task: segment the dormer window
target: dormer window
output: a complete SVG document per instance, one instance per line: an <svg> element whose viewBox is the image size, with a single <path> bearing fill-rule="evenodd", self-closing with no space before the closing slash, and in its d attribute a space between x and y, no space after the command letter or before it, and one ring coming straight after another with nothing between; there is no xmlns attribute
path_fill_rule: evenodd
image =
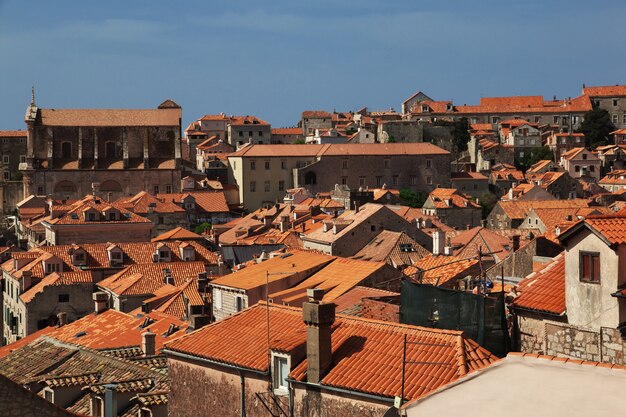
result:
<svg viewBox="0 0 626 417"><path fill-rule="evenodd" d="M427 104L426 106L425 104L421 106L422 113L423 112L429 112L429 108Z"/></svg>
<svg viewBox="0 0 626 417"><path fill-rule="evenodd" d="M74 249L72 253L71 254L71 260L73 265L76 266L81 266L86 264L86 253L82 248L78 247L78 248Z"/></svg>
<svg viewBox="0 0 626 417"><path fill-rule="evenodd" d="M195 259L195 248L191 245L188 243L184 243L179 246L179 248L180 256L182 260L187 261L194 261Z"/></svg>
<svg viewBox="0 0 626 417"><path fill-rule="evenodd" d="M274 394L279 395L288 395L288 384L287 380L290 370L290 365L291 359L289 355L275 352L271 352L272 378L272 382Z"/></svg>
<svg viewBox="0 0 626 417"><path fill-rule="evenodd" d="M158 262L170 262L171 260L171 249L166 245L162 243L157 246L155 253L155 257Z"/></svg>
<svg viewBox="0 0 626 417"><path fill-rule="evenodd" d="M95 221L96 219L95 213L87 213L88 217L88 221Z"/></svg>
<svg viewBox="0 0 626 417"><path fill-rule="evenodd" d="M446 107L446 111L452 111L453 109L453 104L451 103L447 103Z"/></svg>

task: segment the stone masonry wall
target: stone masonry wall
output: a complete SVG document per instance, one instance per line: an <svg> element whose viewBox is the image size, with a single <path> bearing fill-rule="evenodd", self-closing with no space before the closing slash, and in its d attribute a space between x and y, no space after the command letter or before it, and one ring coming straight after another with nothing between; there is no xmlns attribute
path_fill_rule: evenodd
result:
<svg viewBox="0 0 626 417"><path fill-rule="evenodd" d="M390 322L399 323L400 308L399 304L394 304L374 298L363 298L361 302L362 306L361 316L365 318L381 320Z"/></svg>

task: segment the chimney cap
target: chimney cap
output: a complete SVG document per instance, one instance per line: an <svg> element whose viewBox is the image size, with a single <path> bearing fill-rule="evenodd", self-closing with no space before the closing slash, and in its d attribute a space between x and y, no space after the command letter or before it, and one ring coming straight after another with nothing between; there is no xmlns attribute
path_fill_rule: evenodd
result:
<svg viewBox="0 0 626 417"><path fill-rule="evenodd" d="M309 302L321 302L323 298L324 294L324 290L319 288L310 288L312 289L307 289L307 295L309 299Z"/></svg>

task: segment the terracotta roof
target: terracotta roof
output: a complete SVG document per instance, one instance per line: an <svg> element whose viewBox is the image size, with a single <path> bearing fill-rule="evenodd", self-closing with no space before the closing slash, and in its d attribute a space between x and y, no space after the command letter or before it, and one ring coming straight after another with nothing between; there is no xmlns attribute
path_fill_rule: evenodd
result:
<svg viewBox="0 0 626 417"><path fill-rule="evenodd" d="M200 273L206 272L206 265L202 262L191 262L161 262L146 264L136 264L128 266L121 271L109 277L104 279L97 284L100 288L104 288L119 296L124 295L128 296L153 294L160 288L165 285L164 279L165 275L164 268L169 270L176 286L182 285L189 280L195 280Z"/></svg>
<svg viewBox="0 0 626 417"><path fill-rule="evenodd" d="M430 143L424 142L422 143L388 143L354 144L350 143L342 144L326 144L322 145L310 144L306 145L292 144L255 145L247 146L229 156L233 157L239 157L243 156L250 157L309 156L311 157L320 156L363 155L407 155L426 154L430 155L439 154L448 154L450 153Z"/></svg>
<svg viewBox="0 0 626 417"><path fill-rule="evenodd" d="M497 181L500 180L509 181L513 180L518 181L525 181L524 175L522 171L514 169L504 169L497 171L491 171L490 176L493 179Z"/></svg>
<svg viewBox="0 0 626 417"><path fill-rule="evenodd" d="M132 197L124 197L116 201L116 204L135 213L145 215L151 210L155 213L185 213L185 210L177 205L171 202L161 200L144 191L142 191Z"/></svg>
<svg viewBox="0 0 626 417"><path fill-rule="evenodd" d="M50 216L45 218L45 222L55 225L99 224L103 223L110 224L147 223L151 223L151 221L128 210L117 203L110 203L103 199L91 195L87 195L82 199L70 205L52 205L50 209L52 213L56 212L61 213L57 216ZM115 220L110 220L106 214L109 210L115 210L119 212L119 217ZM86 220L84 213L94 211L99 215L93 220Z"/></svg>
<svg viewBox="0 0 626 417"><path fill-rule="evenodd" d="M498 262L507 257L512 249L512 245L511 241L508 237L498 233L497 231L478 226L469 230L463 231L451 238L451 244L454 249L454 256L461 258L465 258L477 256L480 247L484 253L491 252L494 260Z"/></svg>
<svg viewBox="0 0 626 417"><path fill-rule="evenodd" d="M487 181L488 179L486 176L479 172L455 172L451 173L451 180L455 181L464 180L482 180Z"/></svg>
<svg viewBox="0 0 626 417"><path fill-rule="evenodd" d="M393 292L371 287L360 286L356 286L338 297L333 301L336 306L336 312L360 317L362 300L366 298L389 297L399 297L400 293Z"/></svg>
<svg viewBox="0 0 626 417"><path fill-rule="evenodd" d="M321 385L329 386L391 398L400 394L403 342L405 334L411 343L407 349L407 375L411 375L405 383L405 396L410 399L423 394L472 371L487 366L495 360L494 356L458 331L439 330L338 315L332 333L332 361L331 368L321 381ZM222 363L263 371L267 370L267 346L257 342L266 338L266 307L261 303L236 315L203 328L167 345L168 351L188 354ZM305 344L306 330L300 309L272 304L270 308L270 347L278 351L291 352ZM290 376L299 381L306 381L307 360L295 364Z"/></svg>
<svg viewBox="0 0 626 417"><path fill-rule="evenodd" d="M338 297L342 295L359 284L363 285L372 280L376 274L388 266L383 262L374 262L342 258L337 258L314 274L295 286L275 293L270 293L269 297L273 302L296 306L301 306L302 302L307 301L307 290L313 288L325 290L323 302L332 302Z"/></svg>
<svg viewBox="0 0 626 417"><path fill-rule="evenodd" d="M301 118L329 118L329 120L332 116L331 113L325 111L319 110L314 110L312 111L303 111L301 116L303 117Z"/></svg>
<svg viewBox="0 0 626 417"><path fill-rule="evenodd" d="M79 271L75 272L71 271L69 272L53 273L48 275L39 282L31 287L20 295L20 297L24 303L29 303L35 298L37 294L43 292L47 286L57 286L86 285L93 285L93 277L91 272L87 271Z"/></svg>
<svg viewBox="0 0 626 417"><path fill-rule="evenodd" d="M613 216L604 216L590 217L584 220L586 224L599 233L611 243L621 245L626 244L626 216L620 215L619 217Z"/></svg>
<svg viewBox="0 0 626 417"><path fill-rule="evenodd" d="M33 334L32 341L44 335L61 341L98 350L103 350L133 347L140 347L142 338L141 334L148 331L156 334L156 345L157 353L161 349L164 343L185 334L188 325L172 316L158 312L152 312L146 315L133 315L110 309L98 314L91 314L60 327L48 327ZM168 336L167 332L172 324L177 330Z"/></svg>
<svg viewBox="0 0 626 417"><path fill-rule="evenodd" d="M273 128L271 132L272 132L272 135L302 135L303 133L302 128L292 127L290 128Z"/></svg>
<svg viewBox="0 0 626 417"><path fill-rule="evenodd" d="M172 240L184 241L187 240L203 240L203 237L195 233L181 227L177 227L173 229L163 233L152 239L151 242L158 242Z"/></svg>
<svg viewBox="0 0 626 417"><path fill-rule="evenodd" d="M536 163L530 167L528 171L533 172L537 172L546 168L554 161L548 160L541 160Z"/></svg>
<svg viewBox="0 0 626 417"><path fill-rule="evenodd" d="M597 86L587 87L583 88L583 94L592 97L605 97L626 96L626 85L615 85L613 86Z"/></svg>
<svg viewBox="0 0 626 417"><path fill-rule="evenodd" d="M389 231L384 230L380 233L351 258L371 261L386 262L395 267L401 267L411 265L416 261L430 255L430 252L424 248L405 233Z"/></svg>
<svg viewBox="0 0 626 417"><path fill-rule="evenodd" d="M561 157L566 160L572 159L576 157L578 155L586 149L583 147L576 147L562 154Z"/></svg>
<svg viewBox="0 0 626 417"><path fill-rule="evenodd" d="M282 281L290 281L294 285L300 282L334 260L336 257L305 251L297 251L290 253L274 257L255 265L249 266L240 271L215 279L211 284L241 289L244 290L249 290L266 285L266 273L269 274L270 293L272 290L272 283L279 283Z"/></svg>
<svg viewBox="0 0 626 417"><path fill-rule="evenodd" d="M415 264L404 269L403 273L408 276L415 276L417 281L425 284L436 285L443 285L456 278L464 278L464 275L467 275L471 268L478 263L478 259L464 259L454 256L431 255L416 262ZM425 271L420 274L419 271Z"/></svg>
<svg viewBox="0 0 626 417"><path fill-rule="evenodd" d="M604 184L605 186L610 185L626 185L626 170L615 170L610 172L598 182L601 184Z"/></svg>
<svg viewBox="0 0 626 417"><path fill-rule="evenodd" d="M254 116L245 115L247 116L231 116L229 124L234 126L251 125L269 125L269 123Z"/></svg>
<svg viewBox="0 0 626 417"><path fill-rule="evenodd" d="M437 188L428 195L427 203L429 200L436 209L446 209L454 207L461 208L471 207L472 208L478 208L481 206L470 199L472 198L459 192L455 189L441 188Z"/></svg>
<svg viewBox="0 0 626 417"><path fill-rule="evenodd" d="M85 126L89 127L96 126L155 126L178 127L180 123L181 113L181 108L175 109L148 109L144 110L112 109L41 109L42 124L49 126Z"/></svg>
<svg viewBox="0 0 626 417"><path fill-rule="evenodd" d="M518 290L521 294L513 301L513 305L517 307L560 315L564 315L566 311L565 292L565 258L563 253L553 259L555 260L537 272L533 272L519 283Z"/></svg>
<svg viewBox="0 0 626 417"><path fill-rule="evenodd" d="M26 138L27 136L27 131L17 130L0 130L0 137L4 138L13 137Z"/></svg>
<svg viewBox="0 0 626 417"><path fill-rule="evenodd" d="M534 209L545 208L553 208L557 209L568 208L572 209L577 208L588 207L588 202L583 199L572 199L570 200L544 200L522 201L500 201L497 203L511 219L524 219L532 207Z"/></svg>
<svg viewBox="0 0 626 417"><path fill-rule="evenodd" d="M157 197L165 201L169 201L177 203L181 203L186 197L191 196L195 201L196 211L206 213L226 213L230 212L224 193L219 191L189 191L189 192L174 194L158 194Z"/></svg>

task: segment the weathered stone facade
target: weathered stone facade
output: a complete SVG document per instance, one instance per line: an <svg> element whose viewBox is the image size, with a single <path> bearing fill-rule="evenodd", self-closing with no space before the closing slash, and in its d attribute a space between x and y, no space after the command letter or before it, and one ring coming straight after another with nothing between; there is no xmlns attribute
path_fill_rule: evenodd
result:
<svg viewBox="0 0 626 417"><path fill-rule="evenodd" d="M424 132L424 126L415 121L405 120L394 120L378 124L377 136L378 142L384 143L387 142L423 142Z"/></svg>
<svg viewBox="0 0 626 417"><path fill-rule="evenodd" d="M100 191L106 194L111 193L113 198L135 194L143 190L154 193L162 191L173 192L178 190L180 181L181 145L181 107L168 99L155 110L84 110L40 109L32 102L27 110L26 121L28 131L26 161L20 164L20 169L23 174L24 195L51 195L56 199L79 198L91 192L91 183L100 183Z"/></svg>

